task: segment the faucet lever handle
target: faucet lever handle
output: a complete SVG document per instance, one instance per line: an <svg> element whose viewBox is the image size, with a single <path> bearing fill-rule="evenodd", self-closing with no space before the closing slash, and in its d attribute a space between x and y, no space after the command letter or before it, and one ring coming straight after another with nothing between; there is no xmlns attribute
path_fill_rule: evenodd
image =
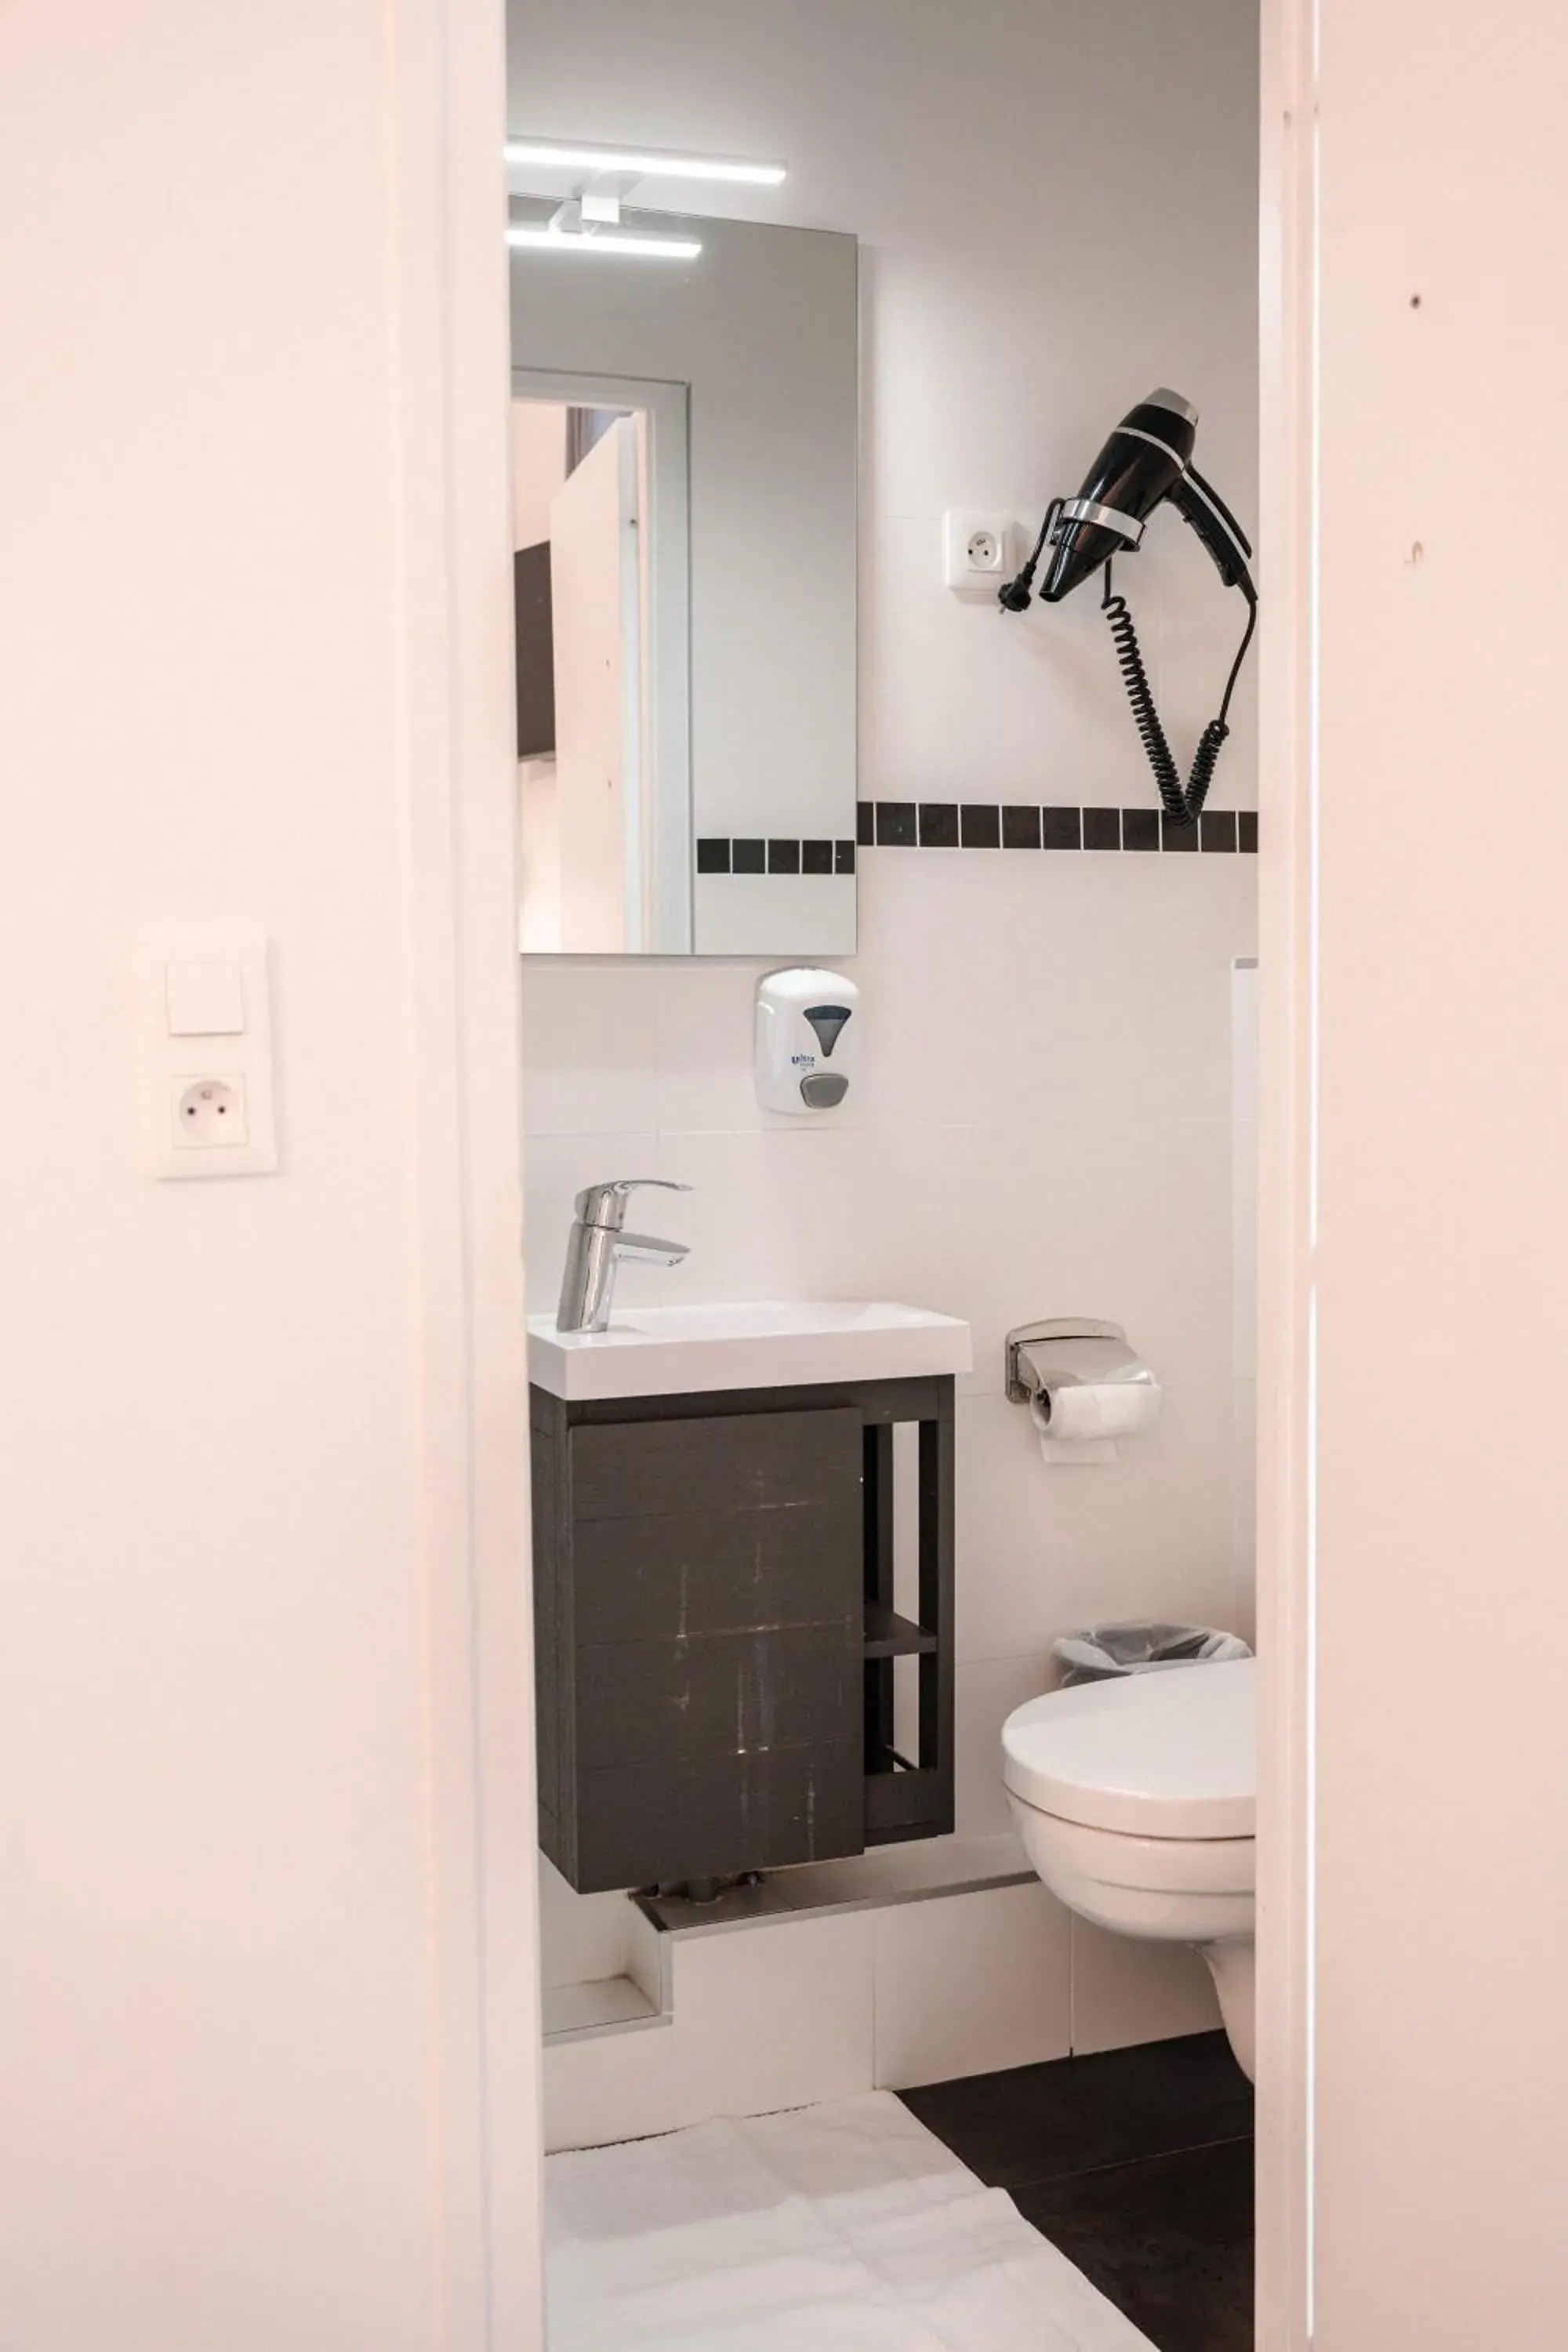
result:
<svg viewBox="0 0 1568 2352"><path fill-rule="evenodd" d="M621 1179L592 1185L575 1196L575 1215L580 1222L595 1228L617 1232L623 1229L627 1199L636 1189L651 1188L687 1192L693 1188L688 1184L663 1179Z"/></svg>

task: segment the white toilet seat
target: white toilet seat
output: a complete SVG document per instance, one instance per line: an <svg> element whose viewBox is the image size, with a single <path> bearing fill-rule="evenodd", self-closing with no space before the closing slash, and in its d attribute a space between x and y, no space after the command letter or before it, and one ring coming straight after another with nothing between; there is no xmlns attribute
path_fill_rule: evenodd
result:
<svg viewBox="0 0 1568 2352"><path fill-rule="evenodd" d="M1249 1659L1091 1683L1047 1694L1013 1712L1003 1727L1004 1780L1012 1797L1064 1821L1138 1837L1207 1840L1248 1839L1256 1825L1255 1660Z"/></svg>

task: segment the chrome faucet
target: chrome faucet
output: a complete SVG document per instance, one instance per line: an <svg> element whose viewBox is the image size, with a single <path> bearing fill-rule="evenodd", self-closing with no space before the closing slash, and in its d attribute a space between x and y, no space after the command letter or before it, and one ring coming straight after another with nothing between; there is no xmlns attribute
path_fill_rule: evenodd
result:
<svg viewBox="0 0 1568 2352"><path fill-rule="evenodd" d="M631 1192L643 1185L685 1192L690 1186L665 1180L616 1180L590 1187L576 1196L574 1223L571 1226L556 1328L564 1333L604 1331L609 1326L616 1266L623 1259L669 1266L680 1263L688 1254L687 1244L623 1232L626 1201Z"/></svg>

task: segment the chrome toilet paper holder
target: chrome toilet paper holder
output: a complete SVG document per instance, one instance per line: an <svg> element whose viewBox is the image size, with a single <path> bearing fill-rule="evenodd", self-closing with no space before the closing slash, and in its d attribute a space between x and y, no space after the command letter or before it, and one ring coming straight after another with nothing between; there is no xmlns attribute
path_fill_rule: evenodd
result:
<svg viewBox="0 0 1568 2352"><path fill-rule="evenodd" d="M1006 1337L1005 1348L1006 1397L1015 1403L1028 1404L1042 1385L1040 1370L1026 1353L1032 1343L1082 1339L1107 1339L1128 1345L1125 1328L1115 1322L1080 1316L1039 1320L1013 1329Z"/></svg>

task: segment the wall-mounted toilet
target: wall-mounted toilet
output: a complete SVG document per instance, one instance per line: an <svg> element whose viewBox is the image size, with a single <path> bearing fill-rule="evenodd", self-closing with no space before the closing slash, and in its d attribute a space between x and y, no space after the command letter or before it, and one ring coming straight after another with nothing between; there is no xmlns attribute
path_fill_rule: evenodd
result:
<svg viewBox="0 0 1568 2352"><path fill-rule="evenodd" d="M1019 1707L1003 1726L1004 1779L1016 1824L1037 1874L1068 1907L1098 1925L1126 1936L1194 1944L1210 1965L1232 2050L1249 2077L1254 2074L1256 1829L1255 1661L1250 1659L1147 1673L1053 1691Z"/></svg>

